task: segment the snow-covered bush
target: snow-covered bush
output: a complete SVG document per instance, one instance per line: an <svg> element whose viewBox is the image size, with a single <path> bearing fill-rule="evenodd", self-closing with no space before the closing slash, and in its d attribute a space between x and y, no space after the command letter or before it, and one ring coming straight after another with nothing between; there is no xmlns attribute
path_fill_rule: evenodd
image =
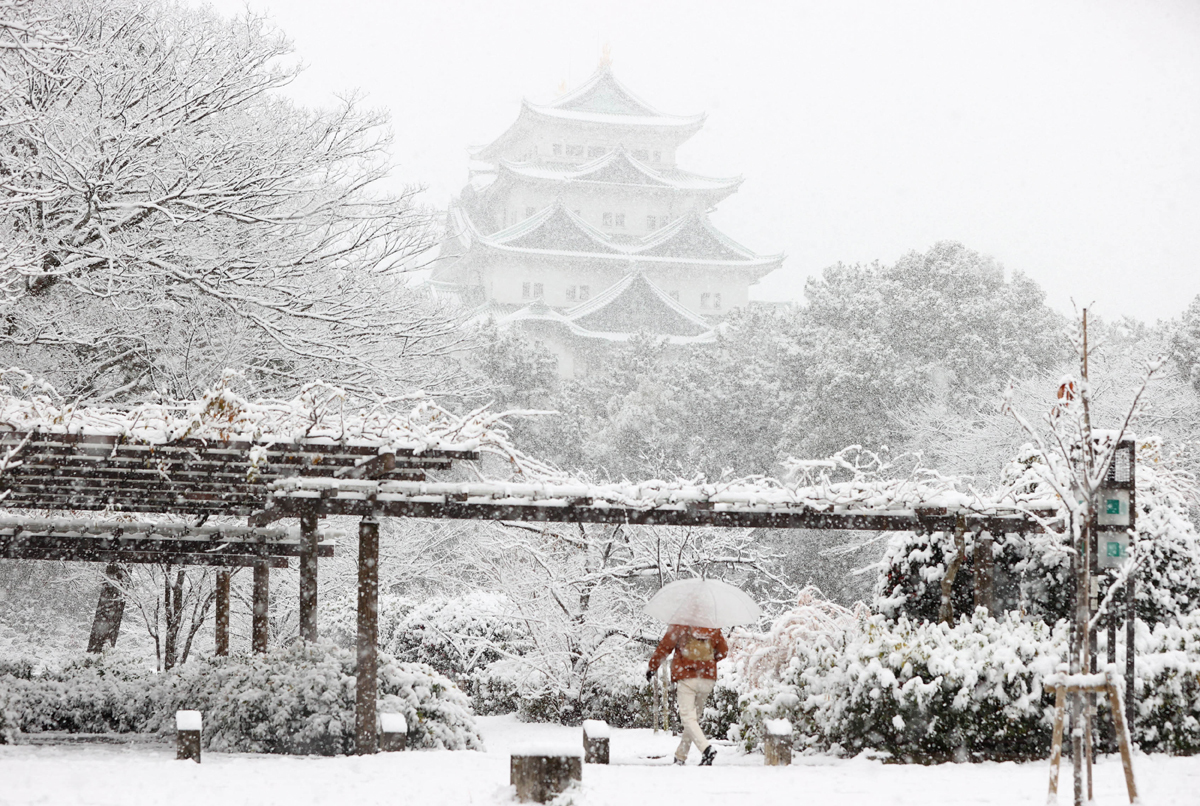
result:
<svg viewBox="0 0 1200 806"><path fill-rule="evenodd" d="M1191 613L1176 624L1158 624L1151 631L1140 631L1138 638L1136 701L1136 712L1132 731L1134 740L1144 752L1164 752L1181 755L1200 754L1200 613Z"/></svg>
<svg viewBox="0 0 1200 806"><path fill-rule="evenodd" d="M300 643L266 653L215 658L185 666L163 690L159 702L158 729L170 731L175 710L187 708L201 711L205 717L204 743L213 750L276 753L333 755L354 752L355 657L353 652L326 642L313 645ZM467 697L449 680L424 664L400 662L382 652L379 658L379 711L403 713L409 725L408 746L416 748L478 749L482 746Z"/></svg>
<svg viewBox="0 0 1200 806"><path fill-rule="evenodd" d="M528 658L496 661L476 676L476 700L488 714L514 710L522 720L576 725L587 719L603 720L616 727L647 727L651 725L650 709L653 696L645 678L646 660L634 652L615 648L611 655L599 658L588 664L587 675L578 690L563 690L537 668L531 665Z"/></svg>
<svg viewBox="0 0 1200 806"><path fill-rule="evenodd" d="M954 626L833 611L829 604L807 601L779 619L771 633L761 636L741 635L732 646L733 678L741 693L742 717L736 731L749 747L761 741L763 719L786 718L792 722L802 744L847 752L871 748L890 752L895 758L921 761L960 758L1029 758L1043 756L1049 746L1052 696L1042 688L1042 679L1062 661L1066 647L1066 630L1021 621L1015 614L996 620L981 611Z"/></svg>
<svg viewBox="0 0 1200 806"><path fill-rule="evenodd" d="M401 661L425 663L454 680L464 689L474 694L475 684L480 672L488 665L504 658L522 655L532 647L528 632L519 621L511 616L507 598L503 595L482 590L457 598L434 597L412 606L396 624L390 637L382 646Z"/></svg>
<svg viewBox="0 0 1200 806"><path fill-rule="evenodd" d="M2 718L10 731L32 732L59 731L92 733L115 732L135 732L144 730L153 713L156 676L141 660L116 650L97 655L87 655L71 662L58 671L46 671L39 675L1 675L0 681L0 710L7 710L7 716Z"/></svg>

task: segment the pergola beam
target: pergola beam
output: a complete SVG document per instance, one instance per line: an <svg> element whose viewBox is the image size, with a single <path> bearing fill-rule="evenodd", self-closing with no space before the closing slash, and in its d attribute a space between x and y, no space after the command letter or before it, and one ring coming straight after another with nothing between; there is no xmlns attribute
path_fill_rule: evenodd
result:
<svg viewBox="0 0 1200 806"><path fill-rule="evenodd" d="M408 500L382 494L372 501L360 495L320 497L314 494L277 495L272 498L267 511L274 518L322 515L401 517L444 519L677 526L702 526L736 528L933 532L954 530L957 517L962 516L968 529L982 529L994 534L1038 532L1042 527L1029 516L958 513L942 510L935 512L875 512L867 511L829 512L806 507L780 508L747 508L700 506L669 506L649 508L598 506L588 503L576 505L561 499L519 504L444 500L440 501Z"/></svg>

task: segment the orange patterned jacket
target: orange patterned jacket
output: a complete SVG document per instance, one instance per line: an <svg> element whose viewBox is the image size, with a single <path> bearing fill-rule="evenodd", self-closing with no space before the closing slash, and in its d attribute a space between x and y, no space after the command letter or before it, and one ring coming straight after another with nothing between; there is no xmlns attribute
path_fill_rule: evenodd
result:
<svg viewBox="0 0 1200 806"><path fill-rule="evenodd" d="M673 651L671 670L672 681L699 678L717 680L716 663L728 655L728 646L720 630L682 625L670 625L666 633L649 661L650 671L656 670L669 654Z"/></svg>

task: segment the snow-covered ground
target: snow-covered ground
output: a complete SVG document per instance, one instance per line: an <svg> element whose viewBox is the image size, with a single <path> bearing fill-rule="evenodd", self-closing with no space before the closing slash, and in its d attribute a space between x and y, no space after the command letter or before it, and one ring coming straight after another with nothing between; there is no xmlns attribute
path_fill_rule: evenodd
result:
<svg viewBox="0 0 1200 806"><path fill-rule="evenodd" d="M201 765L175 760L173 748L165 744L102 745L0 746L0 804L94 804L171 806L233 804L305 806L309 804L419 804L423 806L513 803L513 790L508 785L509 752L530 745L580 747L580 729L519 723L512 717L481 718L487 752L420 752L383 754L371 757L313 758L207 753ZM802 756L789 768L764 768L761 755L745 755L723 745L713 769L698 768L694 751L686 769L670 766L674 738L646 730L614 730L611 741L612 766L584 765L582 788L567 800L577 806L624 806L635 803L743 804L882 805L1045 804L1047 763L944 764L935 766L891 765L864 758L844 760L823 756ZM1135 762L1142 803L1169 806L1200 803L1200 757L1137 756ZM1127 803L1119 759L1103 757L1096 767L1098 805ZM1070 769L1064 765L1059 802L1070 802Z"/></svg>

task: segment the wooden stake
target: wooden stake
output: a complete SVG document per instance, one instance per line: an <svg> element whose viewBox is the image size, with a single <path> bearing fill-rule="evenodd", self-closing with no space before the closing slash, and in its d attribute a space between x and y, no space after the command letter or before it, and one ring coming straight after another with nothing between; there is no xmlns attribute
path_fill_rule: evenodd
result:
<svg viewBox="0 0 1200 806"><path fill-rule="evenodd" d="M371 754L377 752L377 659L379 523L375 520L366 517L360 523L359 540L356 688L356 754Z"/></svg>
<svg viewBox="0 0 1200 806"><path fill-rule="evenodd" d="M1057 686L1055 697L1055 714L1052 739L1048 803L1056 803L1063 742L1063 735L1066 689L1062 686Z"/></svg>
<svg viewBox="0 0 1200 806"><path fill-rule="evenodd" d="M1107 688L1121 755L1127 786L1127 790L1131 805L1137 802L1137 793L1132 764L1132 753L1131 742L1127 723L1124 718L1120 690L1110 671L1106 676L1108 681Z"/></svg>

